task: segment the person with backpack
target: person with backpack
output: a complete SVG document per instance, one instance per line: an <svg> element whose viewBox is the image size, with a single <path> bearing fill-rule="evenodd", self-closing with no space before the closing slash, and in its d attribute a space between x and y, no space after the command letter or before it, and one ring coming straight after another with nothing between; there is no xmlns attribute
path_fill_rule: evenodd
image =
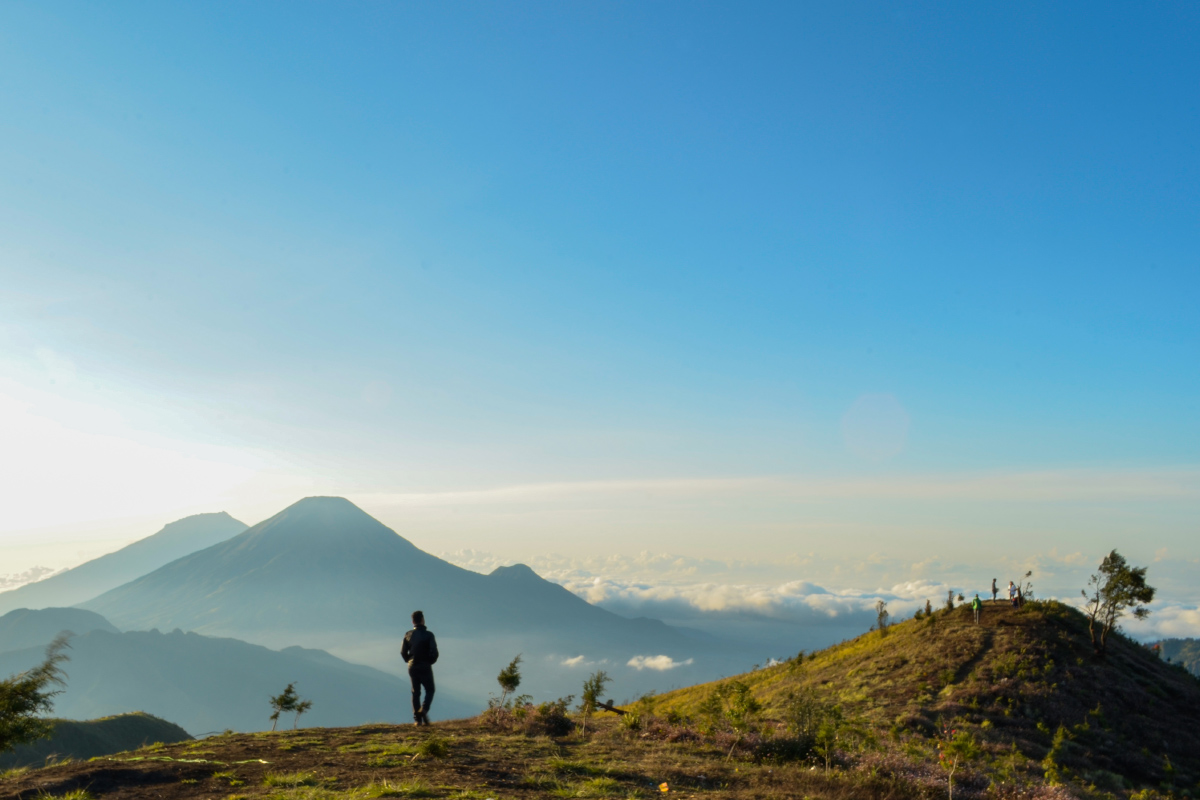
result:
<svg viewBox="0 0 1200 800"><path fill-rule="evenodd" d="M423 611L417 610L412 613L412 620L414 627L405 634L401 651L402 659L406 662L412 686L412 699L415 725L429 725L428 714L435 690L432 665L437 662L439 654L434 634L426 628ZM423 704L421 696L422 686L425 692Z"/></svg>
<svg viewBox="0 0 1200 800"><path fill-rule="evenodd" d="M977 592L971 604L974 615L974 623L979 625L981 616L982 602Z"/></svg>
<svg viewBox="0 0 1200 800"><path fill-rule="evenodd" d="M993 578L991 587L992 597L992 601L994 604L997 600L998 590L996 578Z"/></svg>

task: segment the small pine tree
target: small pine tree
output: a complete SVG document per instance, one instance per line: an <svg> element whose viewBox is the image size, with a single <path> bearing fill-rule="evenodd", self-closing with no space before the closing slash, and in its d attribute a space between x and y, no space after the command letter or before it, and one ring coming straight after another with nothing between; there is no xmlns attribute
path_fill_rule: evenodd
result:
<svg viewBox="0 0 1200 800"><path fill-rule="evenodd" d="M523 657L519 653L509 664L508 666L501 670L497 677L498 684L501 686L502 692L499 702L499 707L504 707L508 696L514 693L521 683L521 675L519 667Z"/></svg>
<svg viewBox="0 0 1200 800"><path fill-rule="evenodd" d="M584 682L580 704L578 708L583 718L583 733L586 733L586 724L588 719L596 710L600 703L600 698L604 691L606 686L612 679L602 670L594 673Z"/></svg>
<svg viewBox="0 0 1200 800"><path fill-rule="evenodd" d="M887 602L881 599L876 602L875 607L877 614L877 627L882 637L886 635L890 615L887 609Z"/></svg>
<svg viewBox="0 0 1200 800"><path fill-rule="evenodd" d="M307 712L312 706L312 700L303 700L296 703L295 709L295 716L293 729L296 729L298 725L298 721L301 715Z"/></svg>
<svg viewBox="0 0 1200 800"><path fill-rule="evenodd" d="M825 762L825 770L827 775L830 770L838 745L846 730L846 720L840 706L830 706L825 709L815 732L813 749Z"/></svg>
<svg viewBox="0 0 1200 800"><path fill-rule="evenodd" d="M296 712L300 699L294 688L294 683L289 683L283 692L278 696L272 697L269 702L274 712L270 716L272 723L272 731L276 730L277 723L279 718L282 713L289 713Z"/></svg>

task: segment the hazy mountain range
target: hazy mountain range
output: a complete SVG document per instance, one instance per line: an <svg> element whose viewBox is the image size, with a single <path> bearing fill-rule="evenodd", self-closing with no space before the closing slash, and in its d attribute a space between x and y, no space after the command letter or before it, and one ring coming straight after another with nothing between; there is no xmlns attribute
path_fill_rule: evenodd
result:
<svg viewBox="0 0 1200 800"><path fill-rule="evenodd" d="M178 724L193 734L231 729L256 730L270 728L268 697L279 693L291 681L303 697L313 700L313 709L301 719L305 725L353 725L371 721L410 721L408 682L377 670L343 661L323 651L291 647L279 652L233 639L205 637L195 633L146 631L118 632L102 616L76 609L46 609L37 611L18 610L0 618L0 676L21 672L43 660L45 644L66 626L77 634L69 640L66 690L54 699L54 716L86 720L131 711L143 711ZM474 710L445 697L440 716L464 716ZM8 648L9 641L25 643L20 649ZM281 723L291 727L290 717Z"/></svg>
<svg viewBox="0 0 1200 800"><path fill-rule="evenodd" d="M444 689L479 706L494 689L494 674L517 653L524 653L531 685L541 694L576 693L587 665L600 665L626 680L624 688L631 694L664 685L662 672L626 666L631 659L660 657L654 666L679 665L670 676L690 681L747 665L685 632L656 620L626 618L592 605L522 565L498 568L487 576L460 568L423 551L343 498L315 497L301 500L273 517L228 540L182 558L83 604L123 629L176 628L242 639L274 647L296 644L325 649L345 658L399 673L398 645L413 609L423 608L442 645L443 661L438 666Z"/></svg>
<svg viewBox="0 0 1200 800"><path fill-rule="evenodd" d="M0 593L0 614L19 608L65 607L80 603L137 578L179 558L227 539L245 530L247 526L225 513L221 512L190 516L167 525L157 533L123 548L42 580Z"/></svg>
<svg viewBox="0 0 1200 800"><path fill-rule="evenodd" d="M0 619L0 673L35 664L43 646L62 628L75 629L71 684L55 713L80 717L143 709L195 731L262 728L265 698L291 680L316 701L325 689L337 700L316 702L308 723L341 724L408 717L406 703L395 699L407 691L398 645L413 609L423 608L441 646L435 716L442 718L476 712L495 689L495 674L518 652L524 656L525 690L540 699L576 693L590 671L605 668L616 680L611 691L620 699L744 670L752 660L742 648L652 619L624 617L593 605L522 565L501 567L486 575L460 568L423 551L343 498L308 497L249 529L226 514L197 515L167 526L152 537L41 582L0 594L0 608L76 605L75 609L55 609L56 618L20 612ZM345 683L356 668L362 692L351 697ZM336 706L346 712L335 719L325 717Z"/></svg>

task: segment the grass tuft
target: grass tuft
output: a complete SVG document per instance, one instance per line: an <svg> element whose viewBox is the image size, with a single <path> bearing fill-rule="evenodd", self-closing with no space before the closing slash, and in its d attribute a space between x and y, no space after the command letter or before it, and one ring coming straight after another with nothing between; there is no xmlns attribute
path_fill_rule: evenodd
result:
<svg viewBox="0 0 1200 800"><path fill-rule="evenodd" d="M607 771L580 761L569 760L558 757L554 757L546 760L546 768L556 774L563 775L594 776L603 776Z"/></svg>
<svg viewBox="0 0 1200 800"><path fill-rule="evenodd" d="M293 788L297 787L316 786L322 781L312 772L297 772L295 773L268 773L263 780L264 785L275 787L286 787Z"/></svg>
<svg viewBox="0 0 1200 800"><path fill-rule="evenodd" d="M79 788L60 794L54 795L42 792L37 795L38 800L95 800L94 796L85 789Z"/></svg>
<svg viewBox="0 0 1200 800"><path fill-rule="evenodd" d="M433 736L420 743L417 747L416 750L419 755L432 758L446 758L450 753L450 745L447 739L437 736Z"/></svg>

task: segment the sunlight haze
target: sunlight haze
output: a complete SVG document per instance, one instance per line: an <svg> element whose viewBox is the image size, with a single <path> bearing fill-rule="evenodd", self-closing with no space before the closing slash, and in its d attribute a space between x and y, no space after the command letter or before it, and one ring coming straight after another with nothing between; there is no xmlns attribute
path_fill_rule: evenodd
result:
<svg viewBox="0 0 1200 800"><path fill-rule="evenodd" d="M14 4L0 8L0 578L76 566L196 513L223 511L252 526L307 496L343 496L423 550L479 572L518 562L617 613L703 627L711 612L747 611L775 624L860 624L875 597L893 597L905 615L929 597L1033 573L1041 592L1074 600L1098 560L1113 547L1149 569L1162 601L1138 635L1200 636L1200 302L1199 13L1196 5L517 3ZM630 670L674 669L667 655L646 654Z"/></svg>

